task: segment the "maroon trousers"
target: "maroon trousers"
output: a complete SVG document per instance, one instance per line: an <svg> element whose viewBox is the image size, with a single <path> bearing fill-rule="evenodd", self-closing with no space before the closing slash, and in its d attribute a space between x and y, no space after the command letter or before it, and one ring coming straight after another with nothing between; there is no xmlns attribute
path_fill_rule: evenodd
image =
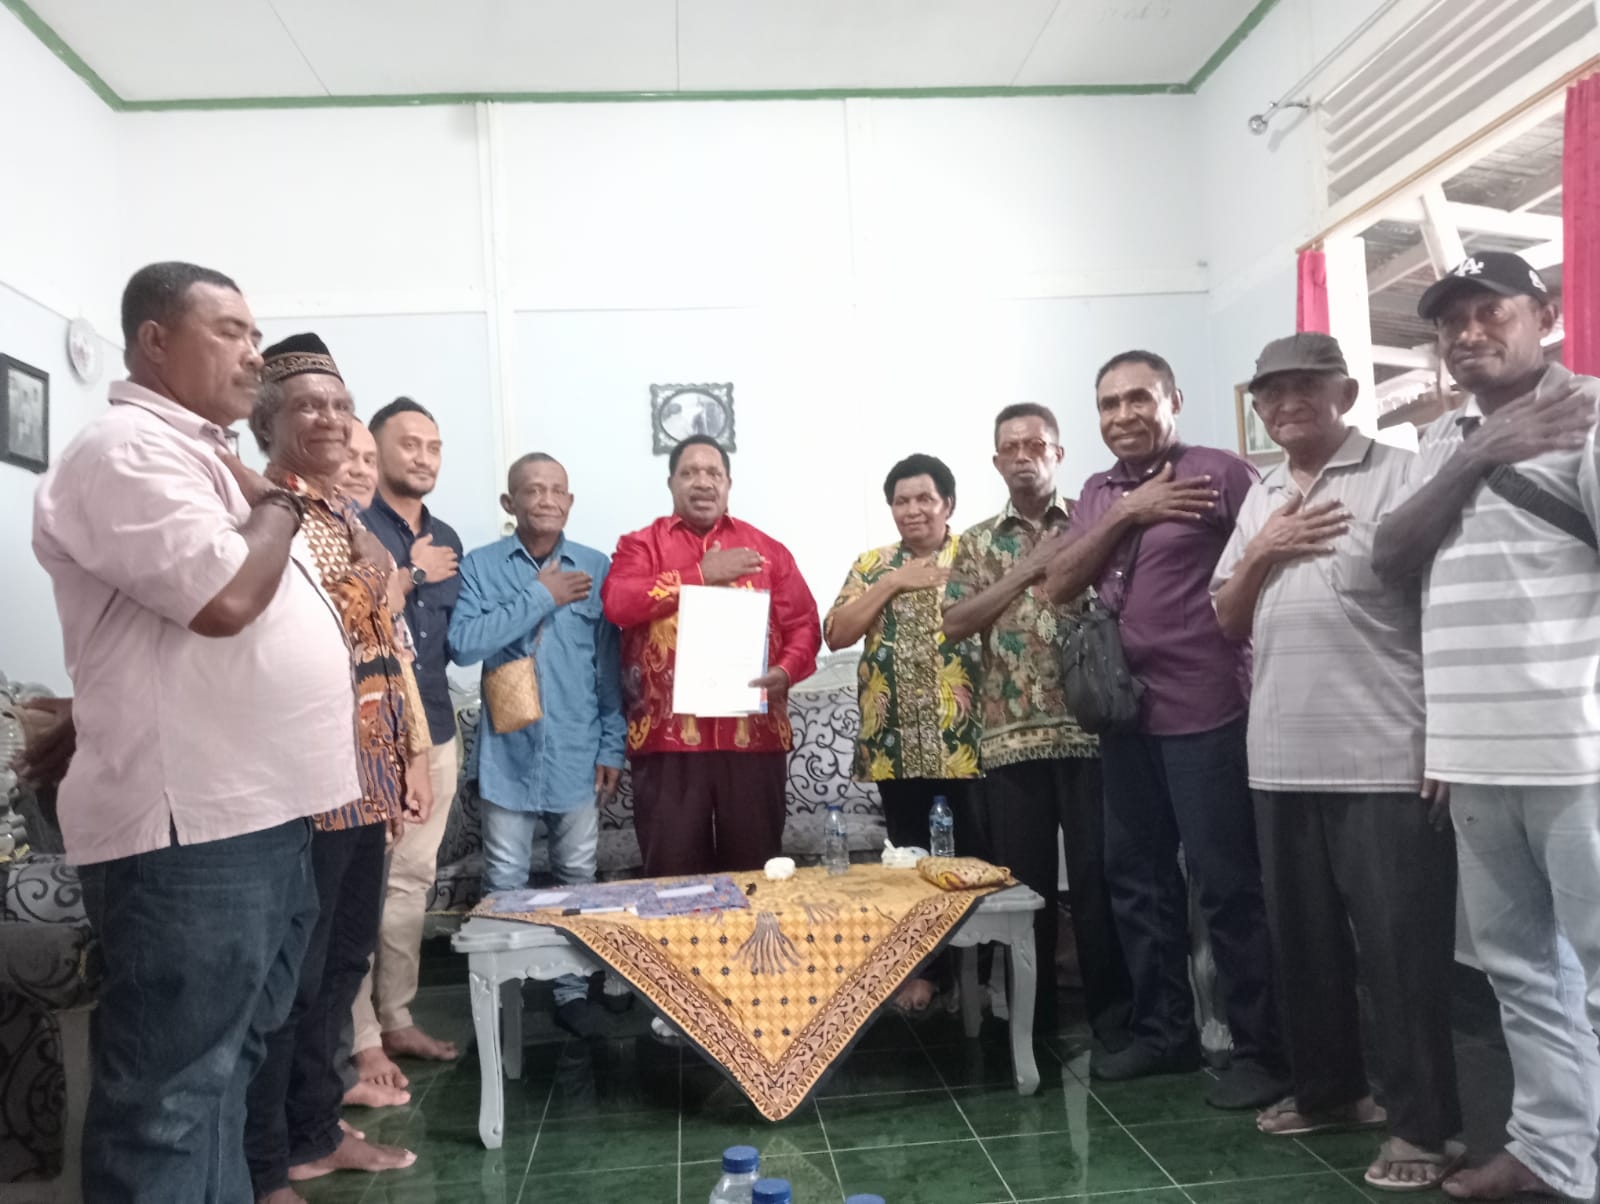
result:
<svg viewBox="0 0 1600 1204"><path fill-rule="evenodd" d="M637 754L630 761L635 827L643 856L644 875L654 877L761 869L767 860L780 855L786 815L787 752L710 752Z"/></svg>

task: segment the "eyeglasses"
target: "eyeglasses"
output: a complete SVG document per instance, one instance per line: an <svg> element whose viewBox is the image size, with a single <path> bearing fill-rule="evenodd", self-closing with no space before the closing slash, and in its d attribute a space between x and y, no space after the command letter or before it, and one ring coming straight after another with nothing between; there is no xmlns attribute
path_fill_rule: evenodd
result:
<svg viewBox="0 0 1600 1204"><path fill-rule="evenodd" d="M1003 457L1012 458L1024 456L1031 458L1038 458L1043 456L1056 445L1044 439L1038 437L1020 440L1010 440L997 446L997 454Z"/></svg>

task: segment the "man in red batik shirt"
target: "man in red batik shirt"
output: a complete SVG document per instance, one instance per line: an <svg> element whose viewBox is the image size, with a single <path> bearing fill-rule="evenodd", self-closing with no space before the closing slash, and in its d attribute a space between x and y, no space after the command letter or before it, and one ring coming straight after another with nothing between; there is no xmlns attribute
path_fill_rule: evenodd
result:
<svg viewBox="0 0 1600 1204"><path fill-rule="evenodd" d="M771 537L726 513L731 480L729 456L710 435L691 435L676 445L668 463L674 513L620 539L601 593L606 617L622 630L622 677L636 826L647 877L757 868L780 853L786 810L787 757L793 742L787 707L787 690L814 671L821 638L817 607L789 551ZM672 713L679 591L682 585L727 586L771 591L767 673L754 683L767 690L768 713L731 718L706 718Z"/></svg>

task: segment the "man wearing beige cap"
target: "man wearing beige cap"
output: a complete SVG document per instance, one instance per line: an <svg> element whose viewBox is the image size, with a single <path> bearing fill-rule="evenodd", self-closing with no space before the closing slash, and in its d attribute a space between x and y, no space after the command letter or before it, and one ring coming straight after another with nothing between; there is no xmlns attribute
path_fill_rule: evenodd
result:
<svg viewBox="0 0 1600 1204"><path fill-rule="evenodd" d="M1294 1092L1258 1116L1261 1132L1285 1137L1333 1129L1388 1126L1389 1136L1365 1177L1374 1186L1396 1190L1425 1187L1442 1179L1465 1155L1452 1138L1461 1127L1449 1009L1455 909L1455 856L1444 797L1423 775L1424 714L1420 618L1414 586L1383 583L1371 569L1372 536L1379 519L1403 498L1412 453L1377 443L1345 421L1358 393L1336 339L1310 331L1274 341L1263 350L1249 387L1253 406L1287 457L1250 490L1211 584L1219 623L1230 639L1255 643L1247 757ZM1377 1013L1378 1058L1387 1112L1373 1101L1364 1064L1357 993L1358 964Z"/></svg>

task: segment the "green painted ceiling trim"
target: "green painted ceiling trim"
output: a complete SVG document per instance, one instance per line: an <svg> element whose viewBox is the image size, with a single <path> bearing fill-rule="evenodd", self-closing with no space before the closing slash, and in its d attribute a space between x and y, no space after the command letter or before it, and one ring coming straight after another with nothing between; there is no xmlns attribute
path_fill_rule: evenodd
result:
<svg viewBox="0 0 1600 1204"><path fill-rule="evenodd" d="M1142 84L1134 85L1077 85L847 89L720 91L559 92L386 94L366 95L320 95L289 97L239 97L137 101L118 101L120 111L224 110L462 105L483 102L526 104L575 104L731 101L798 101L866 98L885 99L966 99L1041 96L1075 96L1187 94L1189 90L1184 84Z"/></svg>
<svg viewBox="0 0 1600 1204"><path fill-rule="evenodd" d="M1211 76L1260 23L1276 5L1279 0L1261 0L1233 32L1201 67L1197 73L1188 81L1187 90L1196 93Z"/></svg>
<svg viewBox="0 0 1600 1204"><path fill-rule="evenodd" d="M115 112L134 112L390 107L460 105L484 102L525 104L630 103L717 101L791 101L857 99L984 99L991 98L1194 94L1265 17L1278 0L1261 0L1188 83L815 89L729 91L509 92L187 98L124 101L24 0L0 0L43 44L87 84Z"/></svg>
<svg viewBox="0 0 1600 1204"><path fill-rule="evenodd" d="M0 0L0 4L13 12L23 24L59 59L88 85L92 91L111 108L119 111L125 107L123 101L89 65L44 21L22 0Z"/></svg>

